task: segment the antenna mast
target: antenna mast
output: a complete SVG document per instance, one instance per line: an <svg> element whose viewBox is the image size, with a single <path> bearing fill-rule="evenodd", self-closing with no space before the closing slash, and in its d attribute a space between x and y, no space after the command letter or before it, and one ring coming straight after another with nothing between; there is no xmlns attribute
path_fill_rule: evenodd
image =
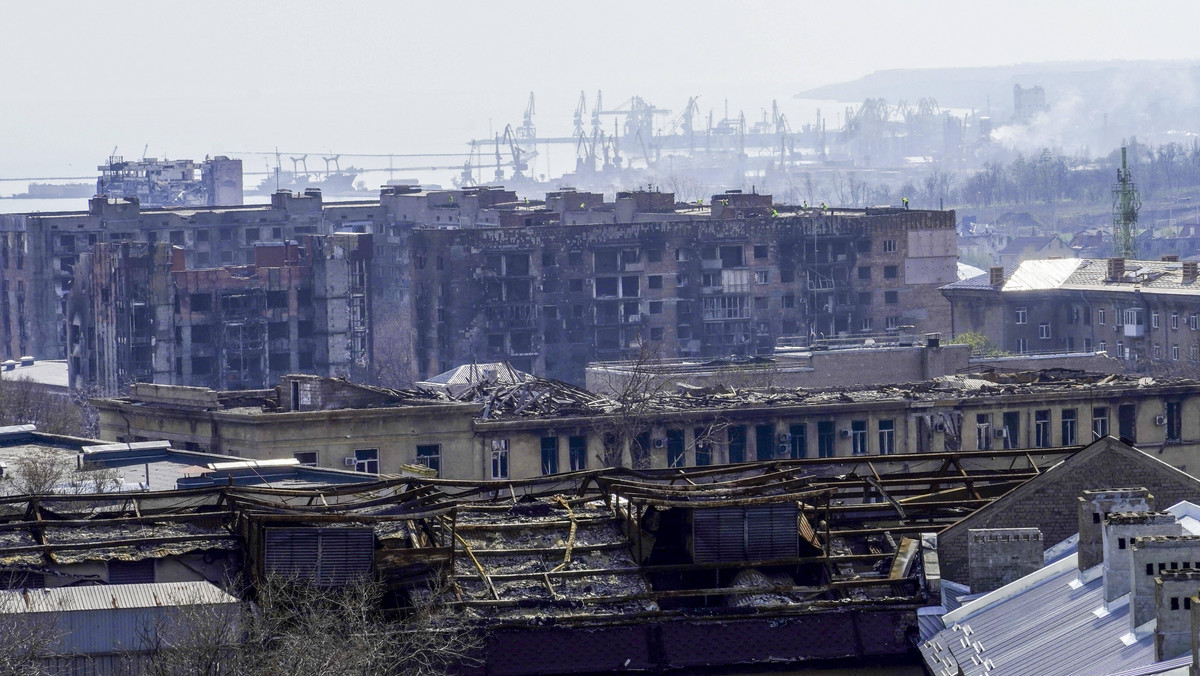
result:
<svg viewBox="0 0 1200 676"><path fill-rule="evenodd" d="M1114 256L1129 259L1138 259L1137 219L1141 204L1140 196L1127 165L1127 147L1121 147L1121 167L1118 171L1117 181L1113 188L1113 236Z"/></svg>

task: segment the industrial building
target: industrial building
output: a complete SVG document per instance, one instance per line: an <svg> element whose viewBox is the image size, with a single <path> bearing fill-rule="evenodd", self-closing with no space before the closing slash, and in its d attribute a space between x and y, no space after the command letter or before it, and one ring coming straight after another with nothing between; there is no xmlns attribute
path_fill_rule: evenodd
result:
<svg viewBox="0 0 1200 676"><path fill-rule="evenodd" d="M1158 375L1194 373L1200 359L1200 274L1196 261L1146 261L1112 258L1092 259L1027 260L1014 267L993 267L988 274L946 285L941 291L951 303L953 333L980 332L1004 351L1017 354L1067 350L1102 351L1125 362L1130 369Z"/></svg>
<svg viewBox="0 0 1200 676"><path fill-rule="evenodd" d="M325 467L349 467L380 474L397 473L408 463L424 464L445 478L472 480L524 478L619 464L637 468L671 468L810 458L886 459L888 455L978 451L981 456L1008 450L1074 447L1111 434L1128 439L1187 472L1200 472L1194 456L1200 444L1200 391L1195 380L1179 378L1156 381L1136 377L1048 371L947 376L910 384L815 389L691 387L651 392L623 400L540 378L482 379L452 397L429 390L392 390L309 376L287 375L276 389L242 393L138 384L124 397L97 399L102 438L115 441L168 440L178 447L264 459L297 458Z"/></svg>
<svg viewBox="0 0 1200 676"><path fill-rule="evenodd" d="M112 198L134 198L148 207L193 206L224 206L241 205L243 201L242 160L220 156L208 158L198 164L192 160L173 160L150 158L127 160L120 156L111 156L107 163L98 167L101 173L97 181L96 194Z"/></svg>
<svg viewBox="0 0 1200 676"><path fill-rule="evenodd" d="M396 386L427 378L474 359L507 361L522 370L582 385L588 361L628 358L643 352L665 357L769 355L780 338L796 340L950 330L949 305L936 289L956 279L954 213L892 209L823 209L776 205L769 195L734 192L718 195L707 205L677 203L672 194L647 191L620 193L613 203L598 195L563 189L541 202L526 202L499 188L427 191L409 186L384 187L378 200L325 204L319 191L275 193L269 206L143 209L136 199L93 198L87 213L0 214L0 357L64 358L96 347L68 343L68 295L88 296L77 302L94 306L93 289L75 288L74 267L100 243L170 244L181 249L187 271L254 264L256 244L301 242L306 235L371 234L367 312L374 331L367 339L377 382ZM168 371L185 371L191 355L177 354L152 370L166 383ZM110 366L111 371L147 373L131 361ZM316 355L310 373L338 373ZM183 370L169 360L183 358Z"/></svg>

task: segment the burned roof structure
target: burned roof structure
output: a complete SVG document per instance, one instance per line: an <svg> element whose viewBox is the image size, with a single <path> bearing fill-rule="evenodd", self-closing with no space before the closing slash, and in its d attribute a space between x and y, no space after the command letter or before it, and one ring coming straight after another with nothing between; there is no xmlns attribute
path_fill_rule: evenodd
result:
<svg viewBox="0 0 1200 676"><path fill-rule="evenodd" d="M12 586L27 586L21 575L38 575L47 587L83 581L111 583L121 566L111 567L107 578L96 562L188 560L193 577L220 582L239 572L252 582L274 574L301 577L322 585L339 585L359 575L371 575L398 593L416 599L427 593L429 579L445 575L452 597L445 620L485 630L488 673L567 673L621 668L685 668L709 665L904 654L917 636L917 608L929 605L936 567L917 535L946 525L1038 474L1030 453L999 451L988 456L1006 455L1007 469L979 468L977 453L784 461L672 470L604 469L522 480L478 482L406 477L353 485L287 488L219 486L164 492L55 496L20 496L0 499L0 564ZM1067 456L1072 448L1035 451L1039 463ZM579 650L555 650L562 640L573 640Z"/></svg>

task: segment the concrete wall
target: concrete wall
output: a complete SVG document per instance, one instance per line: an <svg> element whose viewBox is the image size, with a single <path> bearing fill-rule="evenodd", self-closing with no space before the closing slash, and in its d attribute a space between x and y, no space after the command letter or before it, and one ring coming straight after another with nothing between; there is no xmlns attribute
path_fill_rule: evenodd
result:
<svg viewBox="0 0 1200 676"><path fill-rule="evenodd" d="M1084 490L1078 498L1077 505L1079 542L1078 547L1078 566L1081 571L1100 564L1104 559L1103 526L1105 518L1112 512L1148 512L1154 507L1154 498L1146 488L1108 488L1100 490Z"/></svg>
<svg viewBox="0 0 1200 676"><path fill-rule="evenodd" d="M1103 536L1103 578L1106 602L1112 602L1131 591L1131 572L1132 558L1130 546L1133 537L1157 535L1183 535L1183 529L1173 514L1166 512L1111 512L1104 521Z"/></svg>
<svg viewBox="0 0 1200 676"><path fill-rule="evenodd" d="M1191 568L1200 568L1196 564L1200 563L1200 536L1150 536L1135 538L1132 544L1131 565L1132 594L1130 598L1131 618L1131 631L1154 619L1156 615L1156 598L1155 591L1156 581L1163 572ZM1194 587L1189 594L1196 592Z"/></svg>
<svg viewBox="0 0 1200 676"><path fill-rule="evenodd" d="M1196 569L1164 570L1154 581L1154 596L1156 611L1155 644L1155 656L1158 661L1173 659L1188 652L1192 645L1192 599L1200 589L1200 570Z"/></svg>
<svg viewBox="0 0 1200 676"><path fill-rule="evenodd" d="M1007 528L1003 529L970 529L968 536L968 553L971 591L974 595L991 591L1042 568L1044 545L1041 533L1037 528Z"/></svg>

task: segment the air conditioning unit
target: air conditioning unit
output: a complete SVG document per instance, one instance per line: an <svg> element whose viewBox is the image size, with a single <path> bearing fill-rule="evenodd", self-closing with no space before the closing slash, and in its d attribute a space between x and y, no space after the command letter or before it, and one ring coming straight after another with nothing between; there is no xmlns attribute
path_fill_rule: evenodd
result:
<svg viewBox="0 0 1200 676"><path fill-rule="evenodd" d="M1154 421L1155 425L1160 426L1166 426L1166 415L1156 415Z"/></svg>
<svg viewBox="0 0 1200 676"><path fill-rule="evenodd" d="M997 438L1008 438L1008 432L1007 428L1002 427L994 430L994 436Z"/></svg>
<svg viewBox="0 0 1200 676"><path fill-rule="evenodd" d="M779 442L786 443L791 441L792 437L791 433L780 433L779 436Z"/></svg>
<svg viewBox="0 0 1200 676"><path fill-rule="evenodd" d="M666 440L663 438L653 438L653 448L663 448L666 444Z"/></svg>
<svg viewBox="0 0 1200 676"><path fill-rule="evenodd" d="M844 438L847 438L851 436L851 430L848 428L842 428L840 431L840 436Z"/></svg>
<svg viewBox="0 0 1200 676"><path fill-rule="evenodd" d="M352 467L356 466L357 462L356 458L353 456L349 456L344 458L344 465L348 467Z"/></svg>

